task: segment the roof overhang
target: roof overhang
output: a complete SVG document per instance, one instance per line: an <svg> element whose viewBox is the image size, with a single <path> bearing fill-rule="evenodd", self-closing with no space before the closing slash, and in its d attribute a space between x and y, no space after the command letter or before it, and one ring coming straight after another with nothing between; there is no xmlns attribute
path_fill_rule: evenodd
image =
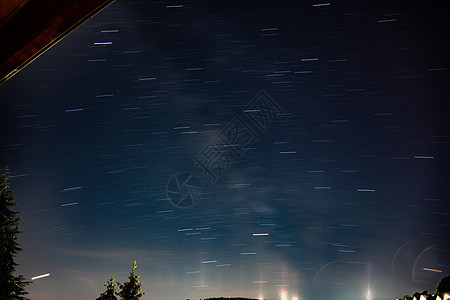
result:
<svg viewBox="0 0 450 300"><path fill-rule="evenodd" d="M58 42L72 31L101 10L113 2L115 0L3 0L0 6L0 84L9 79L44 52Z"/></svg>

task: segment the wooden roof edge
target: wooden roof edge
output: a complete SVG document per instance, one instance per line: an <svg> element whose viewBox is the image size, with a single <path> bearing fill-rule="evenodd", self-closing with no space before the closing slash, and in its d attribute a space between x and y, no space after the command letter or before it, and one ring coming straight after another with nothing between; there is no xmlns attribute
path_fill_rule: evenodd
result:
<svg viewBox="0 0 450 300"><path fill-rule="evenodd" d="M116 0L78 0L72 1L62 10L43 26L36 29L32 39L26 41L26 43L11 56L0 62L0 85L12 77L38 57L57 43L75 29L81 25ZM19 20L25 22L28 20ZM14 47L14 45L9 46Z"/></svg>

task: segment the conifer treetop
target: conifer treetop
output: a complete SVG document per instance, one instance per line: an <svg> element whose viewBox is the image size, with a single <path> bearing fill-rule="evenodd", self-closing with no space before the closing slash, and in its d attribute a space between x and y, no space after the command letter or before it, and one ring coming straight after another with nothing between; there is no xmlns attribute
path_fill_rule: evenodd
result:
<svg viewBox="0 0 450 300"><path fill-rule="evenodd" d="M146 293L142 292L142 288L141 287L142 283L138 280L140 276L136 275L135 275L134 271L137 267L136 262L135 260L133 263L132 269L128 278L130 280L129 281L119 285L119 286L121 290L118 294L121 300L137 300L142 298Z"/></svg>
<svg viewBox="0 0 450 300"><path fill-rule="evenodd" d="M4 168L0 170L0 299L17 300L27 299L24 295L28 294L26 293L25 288L30 282L26 280L24 276L20 275L15 275L16 268L18 264L14 260L17 254L22 250L17 241L18 236L21 232L19 229L19 224L21 220L18 212L11 210L12 207L16 206L16 202L14 194L9 190L8 179L8 175L9 173L7 168Z"/></svg>

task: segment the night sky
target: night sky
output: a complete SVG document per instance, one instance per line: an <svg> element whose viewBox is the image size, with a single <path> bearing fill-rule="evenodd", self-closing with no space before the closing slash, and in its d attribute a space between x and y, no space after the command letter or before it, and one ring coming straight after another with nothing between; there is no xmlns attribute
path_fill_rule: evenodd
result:
<svg viewBox="0 0 450 300"><path fill-rule="evenodd" d="M443 1L351 1L329 2L291 1L119 1L113 3L30 64L0 87L0 167L9 166L11 188L15 193L22 216L18 272L29 278L50 272L50 277L35 280L27 289L32 300L96 299L112 273L120 283L125 281L134 259L146 294L143 299L176 300L223 296L238 296L271 299L390 299L426 289L433 292L440 278L450 273L450 178L449 65L446 29L450 27Z"/></svg>

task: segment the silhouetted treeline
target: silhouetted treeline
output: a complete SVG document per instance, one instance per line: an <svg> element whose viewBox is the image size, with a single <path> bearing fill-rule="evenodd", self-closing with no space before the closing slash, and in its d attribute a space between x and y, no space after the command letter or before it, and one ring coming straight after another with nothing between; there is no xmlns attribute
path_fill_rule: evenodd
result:
<svg viewBox="0 0 450 300"><path fill-rule="evenodd" d="M450 275L441 279L441 280L434 294L431 293L427 291L419 292L415 292L412 296L406 295L402 298L398 298L397 300L445 300L450 299Z"/></svg>
<svg viewBox="0 0 450 300"><path fill-rule="evenodd" d="M105 286L107 290L101 294L96 300L117 300L119 299L115 296L119 296L121 300L138 300L142 298L146 293L142 291L141 284L143 283L138 280L140 276L134 274L134 270L137 268L136 261L134 261L129 277L128 276L129 281L124 283L125 284L116 283L120 290L121 291L116 291L116 286L114 283L115 280L112 274L110 279Z"/></svg>

